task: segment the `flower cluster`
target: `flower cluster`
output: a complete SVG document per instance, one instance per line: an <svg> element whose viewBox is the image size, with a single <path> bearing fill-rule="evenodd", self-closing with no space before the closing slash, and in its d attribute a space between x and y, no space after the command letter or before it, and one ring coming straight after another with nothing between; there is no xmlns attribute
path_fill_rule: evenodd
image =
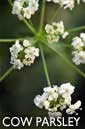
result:
<svg viewBox="0 0 85 129"><path fill-rule="evenodd" d="M72 46L73 46L75 50L72 52L72 53L74 57L73 58L73 62L77 65L84 64L85 62L85 33L81 33L80 36L81 37L77 37L73 38Z"/></svg>
<svg viewBox="0 0 85 129"><path fill-rule="evenodd" d="M70 8L68 9L72 10L74 8L76 3L79 4L80 4L80 0L51 0L47 0L47 2L51 2L51 1L58 4L62 7L64 7L64 9ZM81 0L83 2L85 2L85 0Z"/></svg>
<svg viewBox="0 0 85 129"><path fill-rule="evenodd" d="M30 19L33 14L38 10L39 4L39 0L15 0L13 6L12 14L14 14L18 15L18 16L21 20L23 16L28 19ZM64 7L64 9L70 8L68 9L72 10L74 8L75 4L75 3L80 4L80 0L51 0L47 0L47 2L53 2L58 4L62 7ZM83 2L85 2L85 0L81 0Z"/></svg>
<svg viewBox="0 0 85 129"><path fill-rule="evenodd" d="M25 40L24 39L23 44L20 44L19 40L16 40L16 43L10 48L11 58L11 62L9 63L13 64L14 69L19 69L19 70L25 66L23 65L28 66L29 66L34 63L35 59L35 58L39 56L39 49L32 46L31 47L31 42L30 44L29 40Z"/></svg>
<svg viewBox="0 0 85 129"><path fill-rule="evenodd" d="M72 114L75 113L76 110L80 108L81 104L81 101L80 100L75 103L76 104L71 104L72 99L71 96L74 92L74 88L75 90L74 86L73 86L69 83L64 83L66 84L62 84L59 88L57 85L55 85L52 87L47 87L42 90L44 91L42 95L37 95L34 100L35 105L40 108L44 108L43 107L50 113L48 114L54 115L52 114L56 115L54 114L62 115L62 111L65 109L66 109L66 113L68 114Z"/></svg>
<svg viewBox="0 0 85 129"><path fill-rule="evenodd" d="M39 0L15 0L13 6L12 14L14 14L18 15L18 16L21 20L23 16L28 19L30 19L33 14L38 10L39 4Z"/></svg>
<svg viewBox="0 0 85 129"><path fill-rule="evenodd" d="M50 25L51 24L47 24L45 27L45 30L47 35L47 39L49 43L51 43L58 42L61 36L64 40L68 35L70 33L66 32L65 33L63 21L61 21L59 22L58 23L54 22Z"/></svg>

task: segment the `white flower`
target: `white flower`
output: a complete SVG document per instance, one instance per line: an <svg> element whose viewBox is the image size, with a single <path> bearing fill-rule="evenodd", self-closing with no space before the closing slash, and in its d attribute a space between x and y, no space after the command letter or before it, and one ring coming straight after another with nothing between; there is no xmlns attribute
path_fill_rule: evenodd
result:
<svg viewBox="0 0 85 129"><path fill-rule="evenodd" d="M16 68L20 70L20 69L24 67L23 63L18 59L11 61L11 65L12 63L15 70Z"/></svg>
<svg viewBox="0 0 85 129"><path fill-rule="evenodd" d="M45 27L45 30L47 35L46 36L49 43L54 43L59 41L59 40L61 36L64 40L67 36L68 34L68 32L65 32L64 29L64 25L63 21L61 21L57 23L55 22L54 22L50 25L51 24L47 24Z"/></svg>
<svg viewBox="0 0 85 129"><path fill-rule="evenodd" d="M31 45L29 41L28 40L24 40L23 42L23 46L26 47L30 46Z"/></svg>
<svg viewBox="0 0 85 129"><path fill-rule="evenodd" d="M66 84L62 84L59 89L59 93L62 94L63 97L71 95L74 91L75 87L73 86L69 83L64 83Z"/></svg>
<svg viewBox="0 0 85 129"><path fill-rule="evenodd" d="M74 47L74 51L72 52L73 58L74 59L72 59L75 64L77 65L84 64L85 62L85 33L81 33L80 36L81 37L74 37L73 39L72 46Z"/></svg>
<svg viewBox="0 0 85 129"><path fill-rule="evenodd" d="M45 108L45 109L49 109L50 105L50 102L46 100L46 101L43 102L43 104Z"/></svg>
<svg viewBox="0 0 85 129"><path fill-rule="evenodd" d="M34 56L38 57L39 55L39 49L37 47L35 50L35 47L31 47L32 51L34 55Z"/></svg>
<svg viewBox="0 0 85 129"><path fill-rule="evenodd" d="M42 90L44 91L43 94L41 96L41 101L39 101L40 105L41 103L43 107L47 110L52 112L57 111L57 109L59 105L57 105L57 102L56 104L58 97L58 87L56 85L52 87L47 87ZM53 105L54 101L56 103L54 107ZM35 105L37 105L37 103L38 102L33 102L36 103ZM36 97L35 96L35 98L36 98ZM35 100L35 99L34 98L34 100ZM38 99L37 98L37 100L38 100ZM38 105L38 107L39 107L39 106ZM51 106L52 106L52 107L51 108Z"/></svg>
<svg viewBox="0 0 85 129"><path fill-rule="evenodd" d="M53 0L47 0L47 2L51 2Z"/></svg>
<svg viewBox="0 0 85 129"><path fill-rule="evenodd" d="M63 40L64 39L70 34L68 32L64 32L62 36Z"/></svg>
<svg viewBox="0 0 85 129"><path fill-rule="evenodd" d="M19 52L23 50L23 47L20 43L19 45L19 40L16 40L15 44L10 48L10 52L14 54L18 54Z"/></svg>
<svg viewBox="0 0 85 129"><path fill-rule="evenodd" d="M77 0L77 4L80 4L80 0Z"/></svg>
<svg viewBox="0 0 85 129"><path fill-rule="evenodd" d="M44 91L42 95L41 96L39 95L35 97L34 102L36 106L40 108L45 108L48 112L48 114L51 118L51 116L58 117L56 116L61 116L62 114L61 112L66 109L66 112L69 114L71 114L75 112L75 110L76 110L81 106L81 102L79 101L73 105L71 104L72 98L71 96L74 91L74 86L73 86L69 83L64 83L66 84L62 84L59 88L57 85L55 85L51 87L46 87L42 90ZM66 108L69 107L68 109Z"/></svg>
<svg viewBox="0 0 85 129"><path fill-rule="evenodd" d="M74 37L76 38L73 38L72 46L76 49L79 49L84 46L84 42L82 42L82 39L78 37Z"/></svg>
<svg viewBox="0 0 85 129"><path fill-rule="evenodd" d="M85 0L83 0L81 1L85 3Z"/></svg>
<svg viewBox="0 0 85 129"><path fill-rule="evenodd" d="M71 11L73 9L75 5L75 1L73 0L62 0L60 4L62 8L63 6L65 10L66 9L69 8Z"/></svg>
<svg viewBox="0 0 85 129"><path fill-rule="evenodd" d="M63 21L61 21L57 23L55 22L52 23L53 26L55 31L58 33L63 34L64 32L64 25Z"/></svg>
<svg viewBox="0 0 85 129"><path fill-rule="evenodd" d="M52 87L47 87L42 90L44 91L50 93L54 90L53 89Z"/></svg>
<svg viewBox="0 0 85 129"><path fill-rule="evenodd" d="M54 3L58 3L60 1L58 0L53 0Z"/></svg>
<svg viewBox="0 0 85 129"><path fill-rule="evenodd" d="M70 8L68 9L72 10L74 8L75 2L74 0L47 0L47 2L49 2L54 1L52 2L57 3L62 7L64 7L64 9Z"/></svg>
<svg viewBox="0 0 85 129"><path fill-rule="evenodd" d="M71 114L75 113L76 110L80 108L81 104L81 101L80 100L78 101L73 105L70 105L68 109L66 111L67 114Z"/></svg>
<svg viewBox="0 0 85 129"><path fill-rule="evenodd" d="M19 15L17 16L21 19L24 17L28 19L30 19L33 14L38 10L39 4L39 0L15 0L13 6L12 14L14 14Z"/></svg>
<svg viewBox="0 0 85 129"><path fill-rule="evenodd" d="M39 6L38 2L40 1L38 0L31 0L33 1L29 2L29 6L32 16L35 12L36 11L37 11Z"/></svg>
<svg viewBox="0 0 85 129"><path fill-rule="evenodd" d="M81 52L73 51L72 55L73 54L74 55L73 60L73 62L77 65L84 64L85 62L85 51L79 51Z"/></svg>
<svg viewBox="0 0 85 129"><path fill-rule="evenodd" d="M80 37L84 43L85 46L85 33L81 33L80 36Z"/></svg>
<svg viewBox="0 0 85 129"><path fill-rule="evenodd" d="M45 27L46 33L51 34L49 33L54 34L54 29L52 25L47 24Z"/></svg>
<svg viewBox="0 0 85 129"><path fill-rule="evenodd" d="M29 7L25 7L27 8L23 8L23 13L24 17L26 17L28 19L32 18L31 17L31 12Z"/></svg>
<svg viewBox="0 0 85 129"><path fill-rule="evenodd" d="M39 95L37 95L34 100L35 105L40 108L43 108L43 105L41 103L41 96Z"/></svg>
<svg viewBox="0 0 85 129"><path fill-rule="evenodd" d="M44 91L44 92L48 93L49 96L48 99L50 101L58 98L58 87L56 86L52 86L54 87L47 87L43 89Z"/></svg>
<svg viewBox="0 0 85 129"><path fill-rule="evenodd" d="M47 100L48 94L47 93L43 93L42 96L38 95L34 98L34 103L37 107L42 108L43 108L44 105L46 100Z"/></svg>
<svg viewBox="0 0 85 129"><path fill-rule="evenodd" d="M18 14L18 16L21 12L22 7L19 1L17 0L14 2L12 13L13 14Z"/></svg>
<svg viewBox="0 0 85 129"><path fill-rule="evenodd" d="M49 34L51 35L47 35L47 39L49 43L55 43L59 41L60 37L58 36L53 35Z"/></svg>
<svg viewBox="0 0 85 129"><path fill-rule="evenodd" d="M59 91L58 90L58 88L56 84L55 86L51 87L46 87L42 90L49 93L50 93Z"/></svg>
<svg viewBox="0 0 85 129"><path fill-rule="evenodd" d="M69 95L65 95L64 93L64 99L65 97L64 104L66 105L70 105L71 103L71 96Z"/></svg>
<svg viewBox="0 0 85 129"><path fill-rule="evenodd" d="M49 107L47 110L51 112L57 112L58 108L56 105L55 107L51 108Z"/></svg>
<svg viewBox="0 0 85 129"><path fill-rule="evenodd" d="M24 40L22 46L19 42L19 40L17 40L14 45L10 48L11 58L11 59L10 63L13 64L14 69L19 69L19 70L25 66L29 66L34 63L35 59L35 58L39 56L39 49L32 46L31 47L31 42L30 44L29 40Z"/></svg>
<svg viewBox="0 0 85 129"><path fill-rule="evenodd" d="M62 112L65 108L66 110L66 105L62 105L60 108L60 109Z"/></svg>
<svg viewBox="0 0 85 129"><path fill-rule="evenodd" d="M71 10L74 8L76 3L79 4L80 4L80 0L47 0L47 2L53 2L58 4L65 9L69 8ZM85 0L81 0L81 1L85 3Z"/></svg>

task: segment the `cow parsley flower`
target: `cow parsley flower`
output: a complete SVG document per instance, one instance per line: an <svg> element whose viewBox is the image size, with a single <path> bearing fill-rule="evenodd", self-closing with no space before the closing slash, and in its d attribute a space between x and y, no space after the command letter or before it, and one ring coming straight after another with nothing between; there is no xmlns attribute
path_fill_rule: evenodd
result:
<svg viewBox="0 0 85 129"><path fill-rule="evenodd" d="M45 27L45 30L47 35L47 39L49 43L51 43L58 42L61 36L64 40L68 35L70 33L66 32L65 33L63 21L61 21L59 22L58 23L54 22L50 25L51 24L47 24Z"/></svg>
<svg viewBox="0 0 85 129"><path fill-rule="evenodd" d="M85 3L85 0L83 0L81 1Z"/></svg>
<svg viewBox="0 0 85 129"><path fill-rule="evenodd" d="M62 84L59 88L57 85L53 85L52 87L47 87L43 89L43 93L42 95L38 95L34 98L34 102L36 106L40 108L44 108L48 111L48 115L51 116L57 117L58 116L62 116L62 111L66 109L66 113L69 114L73 114L79 107L80 109L81 103L81 101L76 102L73 106L73 104L71 104L72 98L71 96L74 92L74 88L75 90L74 86L73 86L69 83L64 83L66 84Z"/></svg>
<svg viewBox="0 0 85 129"><path fill-rule="evenodd" d="M81 41L83 40L79 37L74 37L76 38L73 38L72 46L76 49L82 49L80 48L84 47L84 42Z"/></svg>
<svg viewBox="0 0 85 129"><path fill-rule="evenodd" d="M69 8L71 10L74 8L76 3L79 4L80 4L80 0L47 0L47 2L53 2L58 4L65 9ZM85 3L85 0L81 0L81 1Z"/></svg>
<svg viewBox="0 0 85 129"><path fill-rule="evenodd" d="M28 40L24 40L22 44L20 44L19 40L16 40L15 44L11 46L13 47L10 48L11 58L11 59L10 63L13 64L14 69L19 69L19 70L25 66L29 66L34 63L35 59L35 58L39 56L39 49L32 46L31 45L30 41Z"/></svg>
<svg viewBox="0 0 85 129"><path fill-rule="evenodd" d="M59 92L64 98L66 98L72 94L74 93L74 89L76 88L69 83L65 83L64 85L63 83L60 87Z"/></svg>
<svg viewBox="0 0 85 129"><path fill-rule="evenodd" d="M74 57L73 58L73 62L77 65L84 64L85 62L85 33L81 33L79 38L78 36L73 38L73 42L71 43L74 49L74 52L73 50L72 54Z"/></svg>
<svg viewBox="0 0 85 129"><path fill-rule="evenodd" d="M73 51L72 53L74 57L73 58L73 62L77 65L84 64L85 62L85 51L79 51L81 52Z"/></svg>
<svg viewBox="0 0 85 129"><path fill-rule="evenodd" d="M81 104L81 101L79 100L74 104L70 105L68 109L66 111L67 114L71 114L71 115L76 112L76 110L80 108Z"/></svg>
<svg viewBox="0 0 85 129"><path fill-rule="evenodd" d="M33 14L34 16L34 13L38 10L39 4L39 0L15 0L13 5L12 14L14 14L19 15L17 16L21 19L24 17L28 19L30 19Z"/></svg>
<svg viewBox="0 0 85 129"><path fill-rule="evenodd" d="M61 0L60 5L62 7L64 7L64 9L70 8L68 9L72 10L73 9L75 5L75 1L73 0Z"/></svg>

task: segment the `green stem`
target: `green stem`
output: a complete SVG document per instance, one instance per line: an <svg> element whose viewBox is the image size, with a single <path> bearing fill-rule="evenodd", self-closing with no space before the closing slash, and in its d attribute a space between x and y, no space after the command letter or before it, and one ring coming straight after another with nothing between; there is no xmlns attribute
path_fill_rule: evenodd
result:
<svg viewBox="0 0 85 129"><path fill-rule="evenodd" d="M42 60L44 69L45 75L47 80L48 86L51 86L51 83L49 78L48 71L45 59L43 49L41 45L40 44L40 48Z"/></svg>
<svg viewBox="0 0 85 129"><path fill-rule="evenodd" d="M13 71L13 67L9 68L0 78L0 82L1 82Z"/></svg>
<svg viewBox="0 0 85 129"><path fill-rule="evenodd" d="M29 18L29 22L30 24L34 29L34 26L31 20Z"/></svg>
<svg viewBox="0 0 85 129"><path fill-rule="evenodd" d="M50 45L46 44L45 44L48 48L56 54L58 55L67 63L78 73L84 77L85 77L85 74L79 69L74 65L66 58L65 58L63 54L54 48L53 49Z"/></svg>
<svg viewBox="0 0 85 129"><path fill-rule="evenodd" d="M39 39L34 39L30 40L32 42L31 45L29 45L29 47L32 46L36 45L38 40Z"/></svg>
<svg viewBox="0 0 85 129"><path fill-rule="evenodd" d="M45 9L46 0L43 0L42 3L41 15L40 24L40 32L42 32L44 21Z"/></svg>
<svg viewBox="0 0 85 129"><path fill-rule="evenodd" d="M11 0L8 0L9 3L12 7L13 4Z"/></svg>
<svg viewBox="0 0 85 129"><path fill-rule="evenodd" d="M29 29L31 30L33 34L36 34L36 32L33 26L32 27L32 23L30 19L29 22L23 17L23 21L28 28ZM9 2L12 7L13 5L13 4L11 0L8 0L8 2ZM30 23L31 23L31 24L30 25Z"/></svg>
<svg viewBox="0 0 85 129"><path fill-rule="evenodd" d="M52 23L55 19L57 15L59 7L57 7L56 12L54 9L51 19L50 17L50 22L48 23Z"/></svg>
<svg viewBox="0 0 85 129"><path fill-rule="evenodd" d="M60 44L62 47L71 48L72 48L72 46L68 44L62 44L64 43Z"/></svg>
<svg viewBox="0 0 85 129"><path fill-rule="evenodd" d="M31 30L34 35L36 35L36 31L35 30L28 21L24 18L23 17L23 21L28 28L29 29Z"/></svg>
<svg viewBox="0 0 85 129"><path fill-rule="evenodd" d="M16 39L0 39L0 43L3 43L1 42L5 43L8 42L6 43L11 43L17 41L15 40L23 41L23 38L18 38Z"/></svg>
<svg viewBox="0 0 85 129"><path fill-rule="evenodd" d="M85 26L80 26L82 27L78 27L71 29L69 29L66 31L70 33L78 31L85 30Z"/></svg>

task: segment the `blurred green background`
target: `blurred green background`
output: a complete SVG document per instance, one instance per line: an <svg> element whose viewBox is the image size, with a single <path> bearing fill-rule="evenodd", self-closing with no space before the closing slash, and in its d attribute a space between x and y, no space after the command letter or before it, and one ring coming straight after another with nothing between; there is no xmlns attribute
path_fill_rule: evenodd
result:
<svg viewBox="0 0 85 129"><path fill-rule="evenodd" d="M0 116L42 116L47 115L45 111L40 109L36 108L33 102L34 97L38 94L42 94L42 89L47 86L46 78L45 77L41 59L41 57L39 57L31 67L26 67L20 71L14 70L0 85ZM85 90L84 86L85 86L84 82L84 78L82 77L77 73L66 63L58 56L57 56L51 52L49 50L45 49L47 64L49 72L49 74L52 84L57 84L59 85L66 82L71 82L74 86L75 84L76 88L75 95L73 96L74 100L81 99L83 102L83 109L84 107L84 90ZM23 22L19 21L17 17L16 16L11 14L11 7L8 2L7 0L0 0L0 37L1 39L12 38L18 38L26 36L31 36L31 34L23 23ZM67 29L85 25L85 4L82 4L77 6L72 10L74 11L64 10L61 8L58 9L58 14L56 18L55 17L55 21L59 21L63 20ZM13 44L9 43L0 43L0 76L11 66L9 62L10 62L10 58L9 47ZM47 4L45 18L45 23L49 23L50 17L55 9L56 9L56 5L52 4ZM40 9L36 14L36 15L32 17L32 22L33 22L36 29L39 24L40 14ZM71 50L68 48L60 48L62 53L66 52L69 58L71 59ZM83 126L85 121L83 114L83 112L80 113L81 118L81 122L80 126ZM69 41L71 41L72 37L75 35L79 35L80 32L79 32L71 34ZM82 65L78 67L83 71L85 70L85 65ZM2 126L1 129L3 128Z"/></svg>

